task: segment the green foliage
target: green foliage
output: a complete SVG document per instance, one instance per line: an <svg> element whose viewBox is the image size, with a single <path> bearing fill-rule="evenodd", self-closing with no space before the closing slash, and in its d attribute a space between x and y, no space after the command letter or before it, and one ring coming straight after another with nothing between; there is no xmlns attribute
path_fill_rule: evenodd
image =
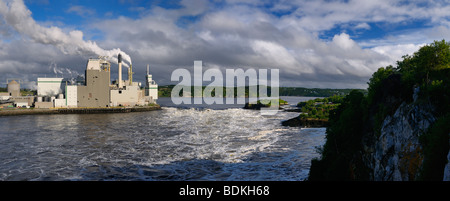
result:
<svg viewBox="0 0 450 201"><path fill-rule="evenodd" d="M442 180L443 176L444 168L447 163L447 154L450 147L449 145L450 125L448 122L450 122L450 114L447 114L436 121L436 123L431 127L427 133L420 136L420 141L424 149L424 159L423 166L420 177L421 180L433 180L437 181Z"/></svg>
<svg viewBox="0 0 450 201"><path fill-rule="evenodd" d="M422 84L427 85L432 82L432 78L430 75L433 71L437 71L450 68L450 44L443 40L441 41L435 41L434 43L424 46L421 48L411 56L407 55L403 57L403 61L397 62L398 66L398 70L404 75L404 82L411 86L414 84Z"/></svg>
<svg viewBox="0 0 450 201"><path fill-rule="evenodd" d="M158 96L161 97L171 97L171 92L175 85L170 85L166 86L159 86L158 89Z"/></svg>
<svg viewBox="0 0 450 201"><path fill-rule="evenodd" d="M272 103L273 102L270 100L262 100L264 101L259 100L255 103L246 103L244 107L244 109L256 109L258 110L262 108L260 107L270 107ZM277 99L273 100L274 103L279 106L288 104L288 102L284 100L280 99Z"/></svg>
<svg viewBox="0 0 450 201"><path fill-rule="evenodd" d="M33 96L37 94L37 90L25 89L21 89L20 92L21 92L21 96Z"/></svg>
<svg viewBox="0 0 450 201"><path fill-rule="evenodd" d="M373 72L372 78L369 79L368 86L368 94L369 104L372 104L372 99L373 101L375 97L379 96L380 91L384 89L383 88L382 81L387 79L390 76L396 72L396 71L391 65L384 68L382 67L378 69L374 74Z"/></svg>
<svg viewBox="0 0 450 201"><path fill-rule="evenodd" d="M25 89L20 89L20 92L21 96L32 96L37 94L37 90ZM7 92L7 88L0 87L0 93L5 93Z"/></svg>
<svg viewBox="0 0 450 201"><path fill-rule="evenodd" d="M354 159L361 158L357 156L361 147L361 139L363 134L364 116L366 101L363 93L357 91L353 91L348 95L347 95L337 109L330 111L330 125L327 129L326 142L322 150L322 159L313 159L311 169L309 180L352 180L358 175L364 174L360 170L354 171L352 167L356 166L361 167L362 162ZM358 176L360 179L362 176Z"/></svg>
<svg viewBox="0 0 450 201"><path fill-rule="evenodd" d="M450 117L450 44L443 40L424 46L412 55L402 56L403 60L397 62L397 67L389 66L377 70L369 80L366 98L362 93L354 91L347 95L337 109L331 110L329 116L329 126L327 130L326 143L320 150L321 158L312 160L309 180L348 180L369 179L369 173L363 162L363 139L377 139L382 123L387 115L392 115L397 109L400 104L404 102L408 103L412 102L413 93L415 88L420 87L417 102L429 102L435 107L434 116L439 119L419 138L425 155L420 180L442 180L443 168L447 162L447 154L449 149ZM312 104L307 102L298 104L303 107L308 107Z"/></svg>
<svg viewBox="0 0 450 201"><path fill-rule="evenodd" d="M450 89L449 91L450 85L450 68L434 71L430 73L430 81L431 81L429 85L421 85L421 97L426 97L436 108L436 112L438 116L443 116L450 112Z"/></svg>
<svg viewBox="0 0 450 201"><path fill-rule="evenodd" d="M296 106L301 107L302 113L301 115L300 113L300 118L307 119L305 118L322 119L328 120L330 111L336 109L339 105L343 101L344 97L335 95L327 98L317 98L313 100L309 100L304 102L299 102Z"/></svg>
<svg viewBox="0 0 450 201"><path fill-rule="evenodd" d="M370 115L373 117L373 125L375 133L380 133L381 124L385 117L393 113L402 101L411 102L412 100L414 87L420 87L420 96L423 101L430 101L437 107L438 115L443 115L449 111L450 94L447 89L450 77L450 44L443 40L424 46L411 56L407 55L403 56L403 60L397 62L397 68L390 66L384 68L380 68L373 75L368 84L368 100L369 106L372 110Z"/></svg>

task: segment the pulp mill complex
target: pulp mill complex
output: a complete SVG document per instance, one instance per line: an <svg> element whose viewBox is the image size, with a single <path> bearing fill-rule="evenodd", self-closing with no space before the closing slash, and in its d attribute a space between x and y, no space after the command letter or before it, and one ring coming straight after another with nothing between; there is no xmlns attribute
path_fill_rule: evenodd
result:
<svg viewBox="0 0 450 201"><path fill-rule="evenodd" d="M77 83L71 83L68 79L62 78L37 78L37 96L21 96L20 89L20 80L14 80L8 81L7 93L0 93L0 105L4 106L46 108L104 108L122 106L143 106L155 103L158 98L158 86L152 78L147 65L146 82L144 87L138 82L133 82L132 64L128 68L128 80L122 80L122 57L119 53L118 58L118 79L111 83L110 74L111 64L103 57L88 60L85 75L85 80Z"/></svg>

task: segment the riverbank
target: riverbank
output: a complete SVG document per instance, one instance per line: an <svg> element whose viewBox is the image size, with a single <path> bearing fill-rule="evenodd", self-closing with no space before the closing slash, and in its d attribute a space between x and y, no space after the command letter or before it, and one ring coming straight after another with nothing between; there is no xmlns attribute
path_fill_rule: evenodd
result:
<svg viewBox="0 0 450 201"><path fill-rule="evenodd" d="M261 101L259 100L255 103L251 103L247 102L244 107L244 109L248 109L259 110L263 107L270 107L272 102L270 102L266 104L261 103ZM280 99L278 99L279 110L280 109L282 109L281 106L288 105L288 102L284 100ZM277 101L276 99L275 101Z"/></svg>
<svg viewBox="0 0 450 201"><path fill-rule="evenodd" d="M314 128L327 127L329 123L327 119L306 118L301 118L300 116L288 120L282 121L282 125L284 126L295 127L310 128Z"/></svg>
<svg viewBox="0 0 450 201"><path fill-rule="evenodd" d="M110 113L120 113L139 112L152 111L161 109L160 105L153 105L149 106L125 107L121 107L99 108L65 108L43 109L33 109L35 108L30 109L20 108L8 109L4 109L0 110L0 116L6 116L27 115L31 115L54 114L87 114Z"/></svg>

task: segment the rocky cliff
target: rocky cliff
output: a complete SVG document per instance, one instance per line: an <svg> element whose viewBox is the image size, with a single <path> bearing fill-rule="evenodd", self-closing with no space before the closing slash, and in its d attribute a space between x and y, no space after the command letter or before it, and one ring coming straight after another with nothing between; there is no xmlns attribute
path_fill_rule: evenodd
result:
<svg viewBox="0 0 450 201"><path fill-rule="evenodd" d="M340 180L344 179L359 180L390 181L440 180L450 181L450 151L447 144L443 150L437 151L429 151L431 146L435 145L431 143L425 143L424 136L434 136L434 142L440 138L435 138L436 133L430 133L430 129L437 124L438 119L435 115L436 107L429 101L425 101L417 98L417 91L414 95L413 101L405 101L400 103L393 113L383 118L381 125L380 132L367 132L367 129L362 129L361 141L357 140L353 143L348 143L350 139L336 132L335 123L328 130L327 143L322 152L322 158L312 161L313 165L310 172L310 180ZM436 153L442 154L436 158L441 158L444 151L446 157L445 164L435 165L437 159L430 159L431 157L435 158ZM428 172L441 172L438 180L436 177L431 178L425 174L431 174ZM450 132L446 129L437 128L445 135L449 136ZM346 148L353 145L357 147L352 151L344 152ZM435 160L428 163L428 169L423 168L428 156L428 161ZM359 149L356 144L358 141L362 143ZM448 124L447 119L442 122L441 118L441 123ZM355 140L356 135L352 135L352 140ZM342 173L343 177L335 176ZM343 133L347 134L348 130ZM449 141L447 136L446 140Z"/></svg>
<svg viewBox="0 0 450 201"><path fill-rule="evenodd" d="M383 121L380 133L372 144L365 147L366 153L365 161L366 165L371 171L371 179L378 181L410 181L417 180L422 172L424 160L424 150L423 143L420 142L420 137L425 134L437 119L434 115L435 107L429 102L418 101L417 95L418 89L414 94L414 101L410 103L403 102L398 108L393 115L388 115ZM444 175L442 179L448 181L450 180L450 149L447 156L447 164L444 171Z"/></svg>
<svg viewBox="0 0 450 201"><path fill-rule="evenodd" d="M388 107L377 107L367 108L366 115L362 115L364 107L351 108L358 104L357 98L348 97L347 108L338 112L331 122L327 130L327 141L322 151L322 158L312 161L312 167L310 173L310 180L340 180L344 179L357 180L392 181L439 180L450 181L450 154L449 145L450 127L448 123L450 117L436 116L438 108L430 99L424 96L419 97L420 91L417 87L411 98L397 98L394 91L386 90L387 94L372 105L388 105ZM380 110L384 110L388 113L381 118L380 126L376 127L376 115ZM385 79L390 82L400 79ZM335 176L339 173L343 176Z"/></svg>
<svg viewBox="0 0 450 201"><path fill-rule="evenodd" d="M450 181L450 150L447 156L447 161L448 161L446 166L445 167L444 172L443 181ZM450 144L450 141L449 142Z"/></svg>
<svg viewBox="0 0 450 201"><path fill-rule="evenodd" d="M309 180L374 180L379 181L450 180L450 66L450 43L441 40L423 47L412 55L403 56L403 61L397 61L397 67L389 66L379 69L373 74L368 83L368 96L353 91L345 97L343 103L330 114L326 143L320 150L322 158L312 159Z"/></svg>
<svg viewBox="0 0 450 201"><path fill-rule="evenodd" d="M376 141L372 158L368 166L373 170L373 180L405 181L414 180L418 177L423 160L423 148L419 141L419 136L426 132L430 125L435 122L436 118L432 114L433 107L429 104L418 104L412 103L410 104L402 103L392 116L387 116L383 122L380 135Z"/></svg>

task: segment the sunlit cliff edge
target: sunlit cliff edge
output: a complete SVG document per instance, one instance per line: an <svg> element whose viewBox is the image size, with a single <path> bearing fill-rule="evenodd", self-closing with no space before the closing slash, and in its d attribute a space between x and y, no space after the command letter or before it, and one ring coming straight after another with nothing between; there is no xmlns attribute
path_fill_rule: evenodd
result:
<svg viewBox="0 0 450 201"><path fill-rule="evenodd" d="M320 158L313 159L310 171L309 180L363 180L386 181L404 181L431 180L435 181L450 180L450 154L449 150L450 120L450 89L449 85L450 75L450 44L443 40L425 46L413 54L404 56L402 61L398 61L396 67L390 66L378 69L373 75L369 82L368 95L355 91L346 96L343 103L335 110L330 113L330 124L327 130L326 142L324 146L317 149L321 154Z"/></svg>

